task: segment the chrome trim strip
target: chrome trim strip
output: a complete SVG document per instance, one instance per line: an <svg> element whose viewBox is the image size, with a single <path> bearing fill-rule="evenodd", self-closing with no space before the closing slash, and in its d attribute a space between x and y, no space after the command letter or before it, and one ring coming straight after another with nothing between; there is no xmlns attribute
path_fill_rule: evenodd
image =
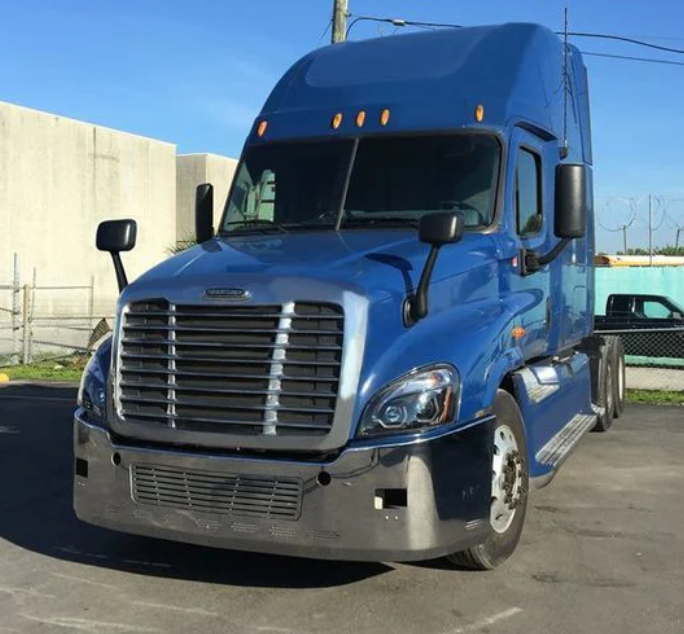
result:
<svg viewBox="0 0 684 634"><path fill-rule="evenodd" d="M90 430L106 434L107 440L113 448L128 449L140 453L162 456L171 454L176 456L209 458L218 460L237 461L262 464L268 462L275 464L304 465L318 465L323 468L339 460L339 454L327 461L312 461L277 458L270 457L268 451L258 458L236 454L211 453L207 451L196 453L185 451L173 446L166 446L158 448L134 445L120 444L114 441L106 428L88 420L86 409L80 408L75 411L75 418ZM391 437L351 443L341 450L341 453L371 451L378 449L406 447L413 445L420 445L468 430L479 425L495 421L495 415L489 415L460 425L454 424L419 435L408 436L403 438Z"/></svg>
<svg viewBox="0 0 684 634"><path fill-rule="evenodd" d="M467 430L478 425L494 421L496 417L492 414L470 421L464 424L453 423L427 432L408 435L400 439L396 436L386 437L382 437L353 441L349 444L345 451L362 451L372 449L399 447L421 444L438 439Z"/></svg>

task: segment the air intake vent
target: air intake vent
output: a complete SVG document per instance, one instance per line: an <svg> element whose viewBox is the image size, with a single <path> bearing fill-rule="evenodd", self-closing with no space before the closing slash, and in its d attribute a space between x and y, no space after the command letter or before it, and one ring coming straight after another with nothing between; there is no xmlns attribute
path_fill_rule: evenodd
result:
<svg viewBox="0 0 684 634"><path fill-rule="evenodd" d="M175 305L163 299L131 303L122 316L123 328L119 353L118 412L126 423L155 424L190 431L248 435L326 435L331 429L335 410L343 344L343 314L340 306L314 303L293 303L263 306Z"/></svg>
<svg viewBox="0 0 684 634"><path fill-rule="evenodd" d="M253 516L275 519L298 520L301 510L302 482L297 479L218 474L212 472L179 470L174 468L143 465L132 465L132 492L134 500L140 504L170 507L217 514L240 516Z"/></svg>

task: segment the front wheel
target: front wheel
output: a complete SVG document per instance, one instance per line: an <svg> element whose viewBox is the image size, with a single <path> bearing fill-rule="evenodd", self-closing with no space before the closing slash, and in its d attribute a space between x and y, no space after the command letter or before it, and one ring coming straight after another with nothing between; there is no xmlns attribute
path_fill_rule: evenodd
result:
<svg viewBox="0 0 684 634"><path fill-rule="evenodd" d="M526 513L529 483L529 478L525 439L522 416L515 400L509 393L498 389L493 409L496 419L493 437L492 478L490 517L491 533L485 542L469 549L447 556L448 560L458 566L476 570L491 570L505 561L511 556L520 540Z"/></svg>

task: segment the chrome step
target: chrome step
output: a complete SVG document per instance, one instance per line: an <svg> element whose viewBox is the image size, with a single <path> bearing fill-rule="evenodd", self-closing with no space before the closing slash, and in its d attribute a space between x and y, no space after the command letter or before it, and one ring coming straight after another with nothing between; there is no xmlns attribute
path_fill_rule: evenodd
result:
<svg viewBox="0 0 684 634"><path fill-rule="evenodd" d="M570 452L583 436L595 425L597 418L595 414L577 414L554 436L538 451L535 457L538 463L554 467L557 467Z"/></svg>

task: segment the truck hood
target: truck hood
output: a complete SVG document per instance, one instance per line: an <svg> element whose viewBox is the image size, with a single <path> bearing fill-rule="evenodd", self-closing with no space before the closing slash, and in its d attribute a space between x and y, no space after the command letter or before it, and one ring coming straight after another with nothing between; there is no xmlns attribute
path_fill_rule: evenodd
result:
<svg viewBox="0 0 684 634"><path fill-rule="evenodd" d="M183 252L161 263L140 277L132 286L139 291L144 287L157 288L156 292L170 284L177 287L183 278L182 284L227 287L240 286L257 280L261 283L271 280L301 278L356 288L374 302L396 295L404 296L417 285L430 247L420 243L414 231L401 230L385 231L368 231L356 230L343 232L295 232L287 234L251 235L227 238L219 237ZM491 235L467 234L460 243L443 247L432 277L433 283L492 262L496 257L496 243Z"/></svg>

